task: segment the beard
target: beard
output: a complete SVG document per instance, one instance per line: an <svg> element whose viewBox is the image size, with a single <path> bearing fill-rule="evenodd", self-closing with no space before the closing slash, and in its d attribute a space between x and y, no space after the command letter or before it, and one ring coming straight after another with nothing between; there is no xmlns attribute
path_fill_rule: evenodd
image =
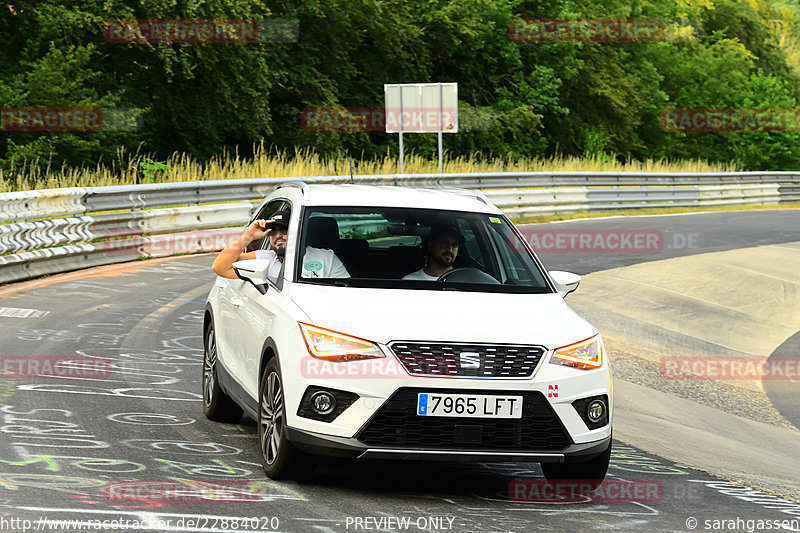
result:
<svg viewBox="0 0 800 533"><path fill-rule="evenodd" d="M455 255L443 254L443 255L432 257L433 262L442 267L449 267L453 265L455 259Z"/></svg>
<svg viewBox="0 0 800 533"><path fill-rule="evenodd" d="M277 256L281 258L285 256L286 246L286 238L274 239L270 239L270 246L275 252Z"/></svg>

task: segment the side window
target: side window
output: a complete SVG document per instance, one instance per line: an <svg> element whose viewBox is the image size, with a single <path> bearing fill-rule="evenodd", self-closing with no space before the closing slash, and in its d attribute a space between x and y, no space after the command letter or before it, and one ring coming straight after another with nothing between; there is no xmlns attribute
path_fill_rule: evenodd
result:
<svg viewBox="0 0 800 533"><path fill-rule="evenodd" d="M258 212L250 221L248 225L255 220L262 219L268 219L276 212L282 209L291 210L291 204L285 200L273 200L262 207ZM245 250L247 252L251 252L259 249L266 248L266 237L250 243Z"/></svg>

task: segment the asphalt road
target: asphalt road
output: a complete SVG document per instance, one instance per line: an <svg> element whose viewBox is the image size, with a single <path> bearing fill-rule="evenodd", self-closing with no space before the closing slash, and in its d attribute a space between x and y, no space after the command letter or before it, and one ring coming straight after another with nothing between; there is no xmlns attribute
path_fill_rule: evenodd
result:
<svg viewBox="0 0 800 533"><path fill-rule="evenodd" d="M577 220L565 222L520 226L526 237L535 237L542 246L535 249L547 268L555 270L567 270L582 275L597 271L627 266L644 262L741 248L800 241L800 209L717 212L675 215L643 216ZM589 237L589 246L580 248L581 235ZM631 237L638 233L644 238L639 247ZM626 235L631 239L627 242L623 242Z"/></svg>
<svg viewBox="0 0 800 533"><path fill-rule="evenodd" d="M583 275L593 272L647 262L698 254L719 252L733 249L800 242L800 209L717 212L674 215L575 220L561 223L539 224L520 226L529 241L540 244L537 253L547 269L571 271ZM768 397L777 410L796 427L800 428L800 382L789 380L765 380L762 385ZM800 354L800 330L769 355L774 361L786 358L793 363ZM637 234L645 236L644 245L636 246L632 237ZM591 246L580 248L580 237L588 237ZM628 248L622 249L624 236L630 237ZM655 237L650 241L656 246L648 246L647 237ZM609 250L607 245L620 245L617 249Z"/></svg>
<svg viewBox="0 0 800 533"><path fill-rule="evenodd" d="M46 378L30 376L0 379L0 531L283 531L287 532L412 531L502 532L513 531L753 531L785 525L800 531L800 505L688 469L617 442L609 471L608 498L604 501L565 501L535 491L542 472L536 464L445 464L324 460L309 483L269 481L260 469L254 423L218 424L204 419L200 397L202 349L201 329L204 299L212 283L211 256L193 256L66 275L22 285L0 288L0 357L13 366L78 354L87 357L83 377ZM656 229L702 233L702 247L658 253L690 253L800 239L800 212L722 214L595 221L594 229L651 225ZM581 273L657 257L653 253L601 258L584 253L544 255L545 264Z"/></svg>

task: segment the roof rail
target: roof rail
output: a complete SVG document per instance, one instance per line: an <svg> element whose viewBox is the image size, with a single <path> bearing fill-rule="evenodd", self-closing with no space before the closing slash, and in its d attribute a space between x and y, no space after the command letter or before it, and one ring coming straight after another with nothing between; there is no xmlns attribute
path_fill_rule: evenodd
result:
<svg viewBox="0 0 800 533"><path fill-rule="evenodd" d="M495 207L491 201L482 191L478 190L467 189L461 188L445 188L442 190L469 197L474 198L482 202L488 206Z"/></svg>
<svg viewBox="0 0 800 533"><path fill-rule="evenodd" d="M278 189L285 187L292 187L299 188L302 192L305 200L310 200L310 191L308 185L304 181L300 180L293 180L281 183L277 188Z"/></svg>

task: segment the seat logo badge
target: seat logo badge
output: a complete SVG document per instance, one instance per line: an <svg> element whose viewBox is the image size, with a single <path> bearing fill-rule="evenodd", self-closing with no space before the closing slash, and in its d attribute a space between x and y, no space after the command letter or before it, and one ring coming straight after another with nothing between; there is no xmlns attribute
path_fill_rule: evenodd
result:
<svg viewBox="0 0 800 533"><path fill-rule="evenodd" d="M462 369L476 369L480 368L480 354L475 352L461 352L459 355L459 364Z"/></svg>
<svg viewBox="0 0 800 533"><path fill-rule="evenodd" d="M558 385L548 385L548 397L553 397L558 398Z"/></svg>

